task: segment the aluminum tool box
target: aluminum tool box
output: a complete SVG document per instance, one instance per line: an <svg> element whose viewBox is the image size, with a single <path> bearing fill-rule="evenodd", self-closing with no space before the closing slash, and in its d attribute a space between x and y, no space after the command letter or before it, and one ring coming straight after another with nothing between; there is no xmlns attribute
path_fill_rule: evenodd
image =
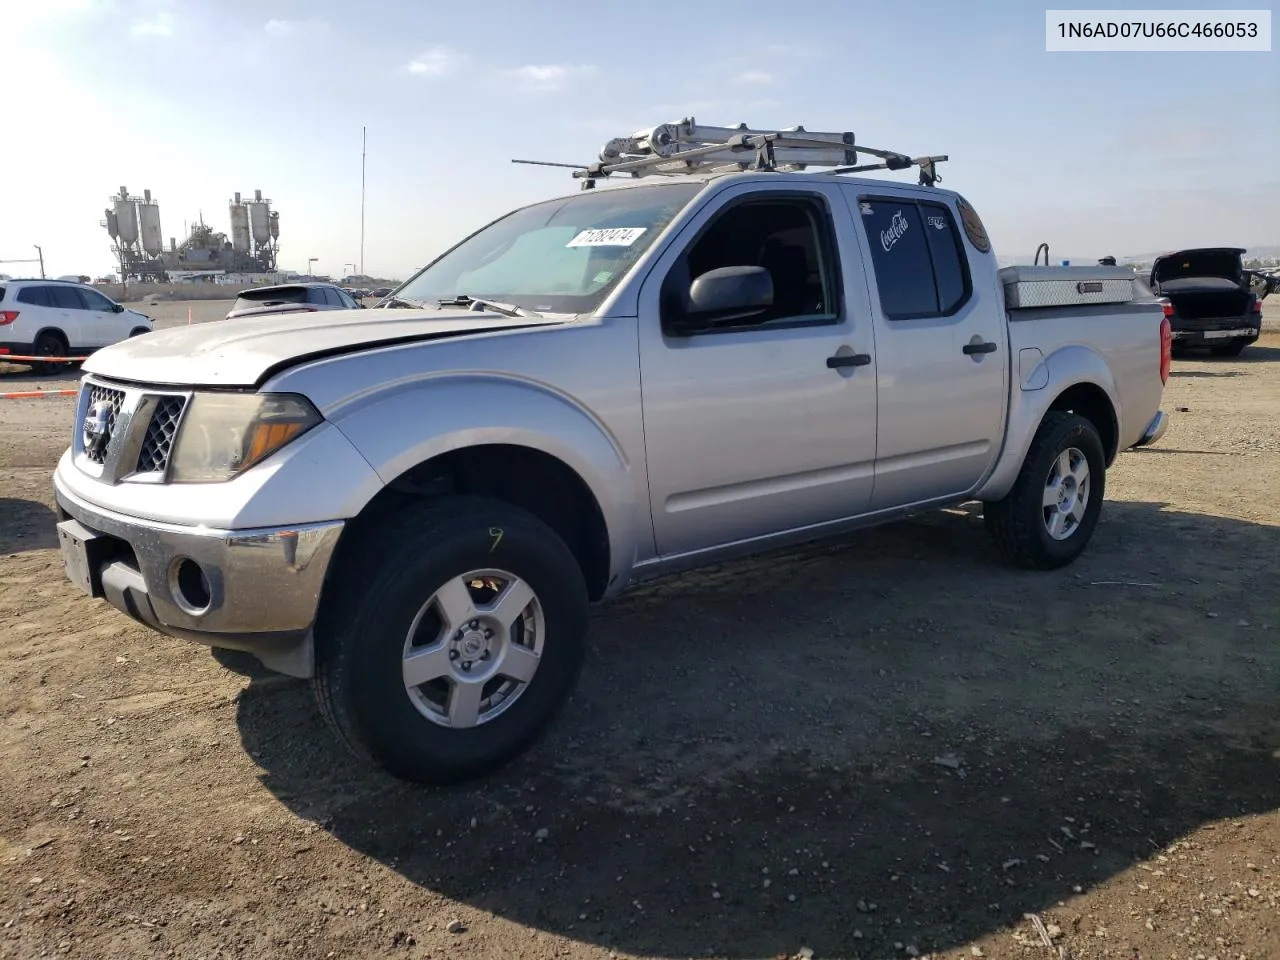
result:
<svg viewBox="0 0 1280 960"><path fill-rule="evenodd" d="M1099 265L1074 267L1029 266L1019 265L1002 268L999 273L1008 309L1024 309L1095 304L1109 304L1131 302L1135 296L1133 271L1125 267Z"/></svg>

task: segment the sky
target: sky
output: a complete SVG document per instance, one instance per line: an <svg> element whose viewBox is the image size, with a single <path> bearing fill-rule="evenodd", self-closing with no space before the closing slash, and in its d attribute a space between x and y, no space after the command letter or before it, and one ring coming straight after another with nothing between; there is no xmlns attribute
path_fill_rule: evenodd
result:
<svg viewBox="0 0 1280 960"><path fill-rule="evenodd" d="M854 132L859 142L912 154L949 154L940 185L961 192L979 210L999 255L1027 256L1044 240L1055 256L1131 256L1188 245L1280 245L1280 47L1269 53L1046 53L1044 4L923 0L907 3L812 0L807 3L598 2L453 0L0 0L6 141L0 160L6 197L0 210L0 259L33 257L41 244L48 275L110 272L113 261L102 213L120 185L158 199L165 241L198 218L229 233L227 202L260 188L280 215L280 267L342 277L361 257L361 128L367 127L364 273L401 279L477 228L519 205L575 191L567 170L512 165L511 158L589 163L611 137L689 116L707 124ZM37 267L0 263L0 272L20 275Z"/></svg>

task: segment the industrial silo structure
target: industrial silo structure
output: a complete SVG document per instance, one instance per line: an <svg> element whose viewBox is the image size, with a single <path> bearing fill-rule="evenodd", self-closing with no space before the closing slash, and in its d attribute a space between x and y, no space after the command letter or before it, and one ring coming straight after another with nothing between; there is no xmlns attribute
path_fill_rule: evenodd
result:
<svg viewBox="0 0 1280 960"><path fill-rule="evenodd" d="M271 241L269 200L263 200L261 190L255 190L254 200L249 203L251 233L255 247L261 247L267 245Z"/></svg>
<svg viewBox="0 0 1280 960"><path fill-rule="evenodd" d="M124 246L131 247L138 241L137 201L128 195L127 188L122 185L119 196L113 198L119 242Z"/></svg>
<svg viewBox="0 0 1280 960"><path fill-rule="evenodd" d="M242 202L240 193L236 192L230 207L231 242L234 251L239 254L248 255L251 247L250 217L249 208Z"/></svg>
<svg viewBox="0 0 1280 960"><path fill-rule="evenodd" d="M152 201L150 189L145 189L143 202L137 203L138 219L142 250L147 257L152 258L158 257L163 251L163 240L158 203Z"/></svg>

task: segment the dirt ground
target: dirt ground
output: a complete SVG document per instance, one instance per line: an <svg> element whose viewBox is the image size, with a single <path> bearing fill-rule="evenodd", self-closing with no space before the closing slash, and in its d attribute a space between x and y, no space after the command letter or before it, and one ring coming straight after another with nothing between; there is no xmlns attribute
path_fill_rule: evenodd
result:
<svg viewBox="0 0 1280 960"><path fill-rule="evenodd" d="M1271 330L1238 360L1178 360L1165 395L1173 426L1157 448L1123 454L1109 475L1103 520L1086 555L1068 570L1042 575L999 564L974 510L947 511L861 535L654 584L597 611L579 692L544 741L512 766L486 781L444 791L410 788L349 761L322 724L305 683L267 674L245 660L153 634L72 588L62 573L52 526L50 472L69 435L71 399L0 403L0 957L728 957L942 957L1234 960L1280 957L1280 505L1280 331ZM11 373L0 378L18 390L40 381Z"/></svg>

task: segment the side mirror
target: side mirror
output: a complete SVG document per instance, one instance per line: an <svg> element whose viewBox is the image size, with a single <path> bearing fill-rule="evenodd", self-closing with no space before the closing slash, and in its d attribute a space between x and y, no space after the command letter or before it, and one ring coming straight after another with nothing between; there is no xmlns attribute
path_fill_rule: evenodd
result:
<svg viewBox="0 0 1280 960"><path fill-rule="evenodd" d="M112 308L113 312L118 314L124 312L125 308L122 304L117 303L113 303Z"/></svg>
<svg viewBox="0 0 1280 960"><path fill-rule="evenodd" d="M757 266L732 266L711 270L697 277L690 286L688 301L689 320L694 327L726 326L757 316L773 305L774 295L772 276L767 269Z"/></svg>

